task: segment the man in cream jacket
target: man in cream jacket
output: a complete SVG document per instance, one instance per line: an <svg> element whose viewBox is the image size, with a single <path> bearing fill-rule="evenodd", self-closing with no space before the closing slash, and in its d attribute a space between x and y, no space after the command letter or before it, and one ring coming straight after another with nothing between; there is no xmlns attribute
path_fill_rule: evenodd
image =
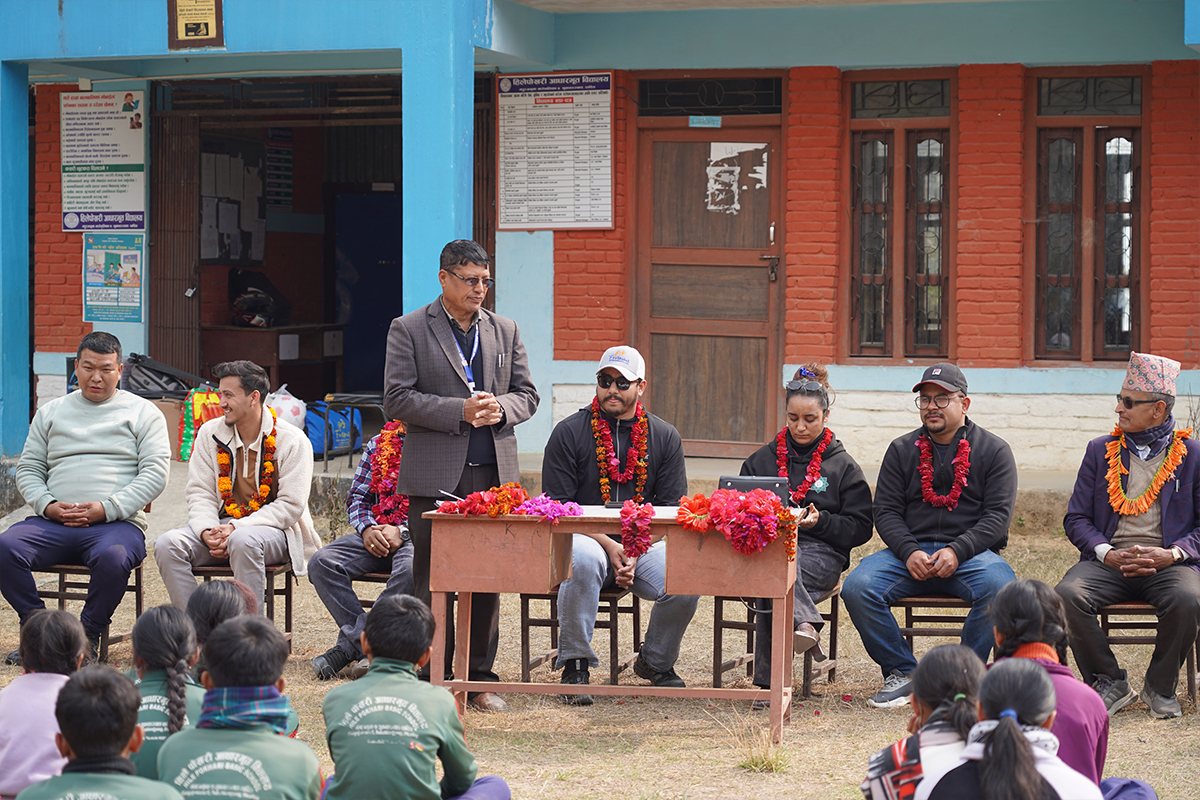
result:
<svg viewBox="0 0 1200 800"><path fill-rule="evenodd" d="M264 404L270 383L263 368L245 360L218 364L211 373L218 379L223 417L206 422L196 434L186 490L189 526L164 533L155 541L154 556L173 605L183 609L198 585L191 569L196 566L230 565L236 579L249 586L263 609L266 565L290 561L296 575L306 575L308 560L321 545L307 507L314 459L311 444L303 432L290 424L277 422L274 412Z"/></svg>

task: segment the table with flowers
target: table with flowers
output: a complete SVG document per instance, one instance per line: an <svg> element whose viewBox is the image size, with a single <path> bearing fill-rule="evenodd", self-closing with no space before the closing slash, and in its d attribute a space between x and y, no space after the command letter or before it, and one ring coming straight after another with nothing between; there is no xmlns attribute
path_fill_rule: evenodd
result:
<svg viewBox="0 0 1200 800"><path fill-rule="evenodd" d="M514 483L452 502L426 515L432 522L430 581L434 616L439 630L446 629L448 597L458 593L454 675L468 674L471 593L547 593L571 575L572 534L621 534L627 554L643 554L653 540L666 539L666 592L678 595L763 597L775 600L772 620L771 685L769 689L698 686L682 688L597 684L574 688L592 694L771 700L770 723L774 740L778 742L789 719L792 678L792 632L795 538L795 520L768 491L756 490L748 494L724 490L682 499L681 507L658 507L627 503L623 509L556 503L543 496L531 499ZM432 669L433 683L446 686L464 703L468 692L559 694L565 689L560 683L489 682L442 679L441 669ZM434 636L431 664L444 663L444 636Z"/></svg>

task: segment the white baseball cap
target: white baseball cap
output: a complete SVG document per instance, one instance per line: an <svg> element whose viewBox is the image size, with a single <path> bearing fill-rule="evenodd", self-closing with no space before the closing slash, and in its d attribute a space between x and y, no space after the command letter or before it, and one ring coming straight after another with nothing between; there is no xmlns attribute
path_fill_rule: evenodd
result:
<svg viewBox="0 0 1200 800"><path fill-rule="evenodd" d="M605 351L599 362L597 369L598 373L609 367L616 369L626 378L630 380L645 380L645 363L640 353L633 347L626 345L612 347Z"/></svg>

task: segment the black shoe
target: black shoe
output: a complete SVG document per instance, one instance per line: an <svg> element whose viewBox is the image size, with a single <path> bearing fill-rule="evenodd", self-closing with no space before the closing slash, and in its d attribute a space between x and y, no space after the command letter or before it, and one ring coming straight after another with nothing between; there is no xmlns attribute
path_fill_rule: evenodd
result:
<svg viewBox="0 0 1200 800"><path fill-rule="evenodd" d="M335 645L322 655L311 659L310 663L317 679L323 681L333 679L353 661L352 657Z"/></svg>
<svg viewBox="0 0 1200 800"><path fill-rule="evenodd" d="M6 665L21 666L22 663L19 649L11 652L5 657L4 662Z"/></svg>
<svg viewBox="0 0 1200 800"><path fill-rule="evenodd" d="M589 685L590 680L588 659L583 658L569 659L565 662L563 674L561 680L562 685ZM588 706L593 705L594 699L592 695L586 694L561 694L557 696L561 702L568 705Z"/></svg>
<svg viewBox="0 0 1200 800"><path fill-rule="evenodd" d="M683 688L687 685L676 673L673 668L662 672L656 671L645 661L640 653L633 666L633 670L636 675L651 682L651 685L658 687Z"/></svg>
<svg viewBox="0 0 1200 800"><path fill-rule="evenodd" d="M99 654L101 634L85 630L88 643L88 652L85 660L85 664L94 664L99 662Z"/></svg>

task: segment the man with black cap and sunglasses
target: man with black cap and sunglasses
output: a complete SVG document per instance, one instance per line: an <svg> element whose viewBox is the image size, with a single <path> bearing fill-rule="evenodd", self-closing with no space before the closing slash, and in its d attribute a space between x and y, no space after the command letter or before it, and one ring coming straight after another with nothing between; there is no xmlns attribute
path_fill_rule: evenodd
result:
<svg viewBox="0 0 1200 800"><path fill-rule="evenodd" d="M1141 699L1154 719L1179 717L1183 712L1176 696L1178 676L1200 628L1200 453L1200 445L1190 439L1191 429L1176 431L1173 410L1180 363L1165 357L1133 352L1116 404L1117 424L1112 433L1092 440L1087 447L1064 520L1065 535L1081 550L1080 561L1069 569L1056 588L1067 608L1071 647L1082 678L1100 694L1110 716L1138 699L1096 618L1099 607L1138 599L1154 606L1158 619L1154 650L1144 677Z"/></svg>
<svg viewBox="0 0 1200 800"><path fill-rule="evenodd" d="M640 400L645 390L645 362L637 350L626 345L608 348L598 363L596 396L590 404L556 425L544 451L542 478L544 492L556 500L592 505L633 501L661 506L677 505L688 489L681 438L674 426L645 411ZM630 589L640 598L655 602L634 673L656 686L681 687L685 685L674 670L682 637L696 610L698 597L665 595L665 543L660 541L641 557L629 558L623 551L619 529L611 536L573 535L572 577L560 585L558 596L559 646L556 667L563 669L563 685L588 685L590 668L599 664L591 645L600 591L615 586ZM562 694L560 700L569 705L592 705L591 694Z"/></svg>
<svg viewBox="0 0 1200 800"><path fill-rule="evenodd" d="M881 668L885 686L867 701L874 707L905 706L912 691L911 676L917 663L889 608L901 598L922 594L952 595L973 604L963 626L962 641L986 662L995 640L986 609L995 593L1016 576L998 552L1006 545L1017 488L1017 469L1008 443L972 422L966 415L970 405L966 378L956 364L940 363L928 368L913 389L923 426L892 441L881 463L874 503L874 524L887 549L866 557L844 582L842 598L870 656Z"/></svg>

